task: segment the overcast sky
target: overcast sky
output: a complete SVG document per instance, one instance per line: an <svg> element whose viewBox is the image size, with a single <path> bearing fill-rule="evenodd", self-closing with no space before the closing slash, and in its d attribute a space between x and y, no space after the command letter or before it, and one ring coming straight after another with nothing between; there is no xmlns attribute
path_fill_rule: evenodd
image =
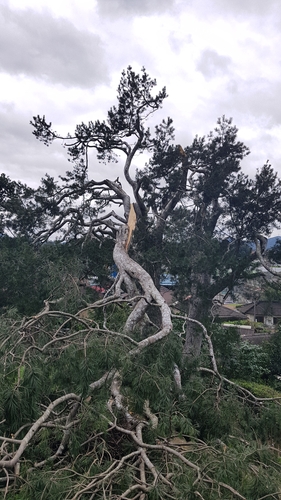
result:
<svg viewBox="0 0 281 500"><path fill-rule="evenodd" d="M34 138L29 122L34 115L44 114L58 132L72 132L78 122L105 118L108 108L115 103L116 91L122 70L130 65L138 72L144 65L151 77L156 78L160 88L165 85L169 96L159 115L159 121L167 115L173 118L176 131L176 143L187 146L196 134L203 135L213 129L219 116L232 117L239 130L239 138L251 148L251 155L245 161L245 171L251 175L268 159L281 176L280 142L281 122L281 0L0 0L0 171L5 173L12 179L21 180L34 187L47 172L55 177L70 168L60 143L47 148ZM109 177L114 166L102 167L95 164L90 167L100 175Z"/></svg>

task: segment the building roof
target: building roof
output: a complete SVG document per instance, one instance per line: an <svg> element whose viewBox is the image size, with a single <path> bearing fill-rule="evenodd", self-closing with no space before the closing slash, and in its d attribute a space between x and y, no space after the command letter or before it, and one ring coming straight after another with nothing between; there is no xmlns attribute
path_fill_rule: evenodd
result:
<svg viewBox="0 0 281 500"><path fill-rule="evenodd" d="M218 305L213 306L212 310L212 314L216 317L223 320L244 320L248 318L243 313L238 311L235 309L226 306ZM162 296L166 302L169 306L173 305L175 306L179 304L175 301L174 292L168 288L164 286L160 286L160 292Z"/></svg>
<svg viewBox="0 0 281 500"><path fill-rule="evenodd" d="M160 286L160 292L162 296L166 302L169 306L173 303L174 303L175 299L174 297L174 293L173 291L169 289L164 286Z"/></svg>
<svg viewBox="0 0 281 500"><path fill-rule="evenodd" d="M247 319L243 313L241 312L226 306L220 305L216 305L212 307L212 312L214 316L220 319L227 320L240 320Z"/></svg>
<svg viewBox="0 0 281 500"><path fill-rule="evenodd" d="M248 314L258 316L264 316L281 317L281 301L259 301L255 303L254 302L247 304L238 307L239 311L245 314Z"/></svg>

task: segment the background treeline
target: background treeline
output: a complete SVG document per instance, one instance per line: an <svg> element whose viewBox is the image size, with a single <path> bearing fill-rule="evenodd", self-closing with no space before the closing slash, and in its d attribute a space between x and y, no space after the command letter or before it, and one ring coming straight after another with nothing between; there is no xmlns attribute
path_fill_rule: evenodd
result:
<svg viewBox="0 0 281 500"><path fill-rule="evenodd" d="M0 309L2 313L8 308L15 308L21 315L31 315L39 312L44 305L44 300L54 300L65 296L67 289L77 290L77 296L83 292L90 293L90 289L85 287L85 280L95 275L101 286L108 285L110 272L112 264L112 255L113 241L105 240L102 244L95 240L87 241L81 247L81 242L67 242L63 244L56 242L49 242L36 248L26 237L10 237L4 234L0 239Z"/></svg>

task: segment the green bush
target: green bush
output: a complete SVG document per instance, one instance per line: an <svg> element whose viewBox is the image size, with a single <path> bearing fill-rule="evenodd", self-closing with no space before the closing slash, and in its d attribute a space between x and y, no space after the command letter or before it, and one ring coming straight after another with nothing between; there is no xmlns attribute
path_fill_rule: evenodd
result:
<svg viewBox="0 0 281 500"><path fill-rule="evenodd" d="M244 378L248 380L259 380L270 373L269 360L269 353L261 346L252 344L246 341L242 341L236 329L230 328L229 329L219 326L212 327L212 339L219 370L228 378Z"/></svg>
<svg viewBox="0 0 281 500"><path fill-rule="evenodd" d="M243 387L244 387L254 394L257 398L280 398L280 403L281 401L281 392L280 392L269 386L264 384L258 383L252 381L239 379L234 380L234 383L235 382Z"/></svg>

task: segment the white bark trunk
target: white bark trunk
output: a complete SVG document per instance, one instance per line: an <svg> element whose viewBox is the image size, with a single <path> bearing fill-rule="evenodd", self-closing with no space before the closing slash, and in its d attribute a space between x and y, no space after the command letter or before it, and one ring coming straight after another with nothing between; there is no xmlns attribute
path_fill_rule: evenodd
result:
<svg viewBox="0 0 281 500"><path fill-rule="evenodd" d="M134 353L164 337L170 333L172 329L171 312L169 307L156 287L150 275L138 264L130 258L126 251L126 243L128 235L128 226L122 226L118 232L113 255L114 260L119 270L120 278L125 284L128 277L139 285L142 290L142 298L138 299L134 309L128 319L126 325L126 329L132 331L138 322L142 319L149 304L159 307L161 315L161 329L155 334L139 342L138 347L131 353Z"/></svg>

